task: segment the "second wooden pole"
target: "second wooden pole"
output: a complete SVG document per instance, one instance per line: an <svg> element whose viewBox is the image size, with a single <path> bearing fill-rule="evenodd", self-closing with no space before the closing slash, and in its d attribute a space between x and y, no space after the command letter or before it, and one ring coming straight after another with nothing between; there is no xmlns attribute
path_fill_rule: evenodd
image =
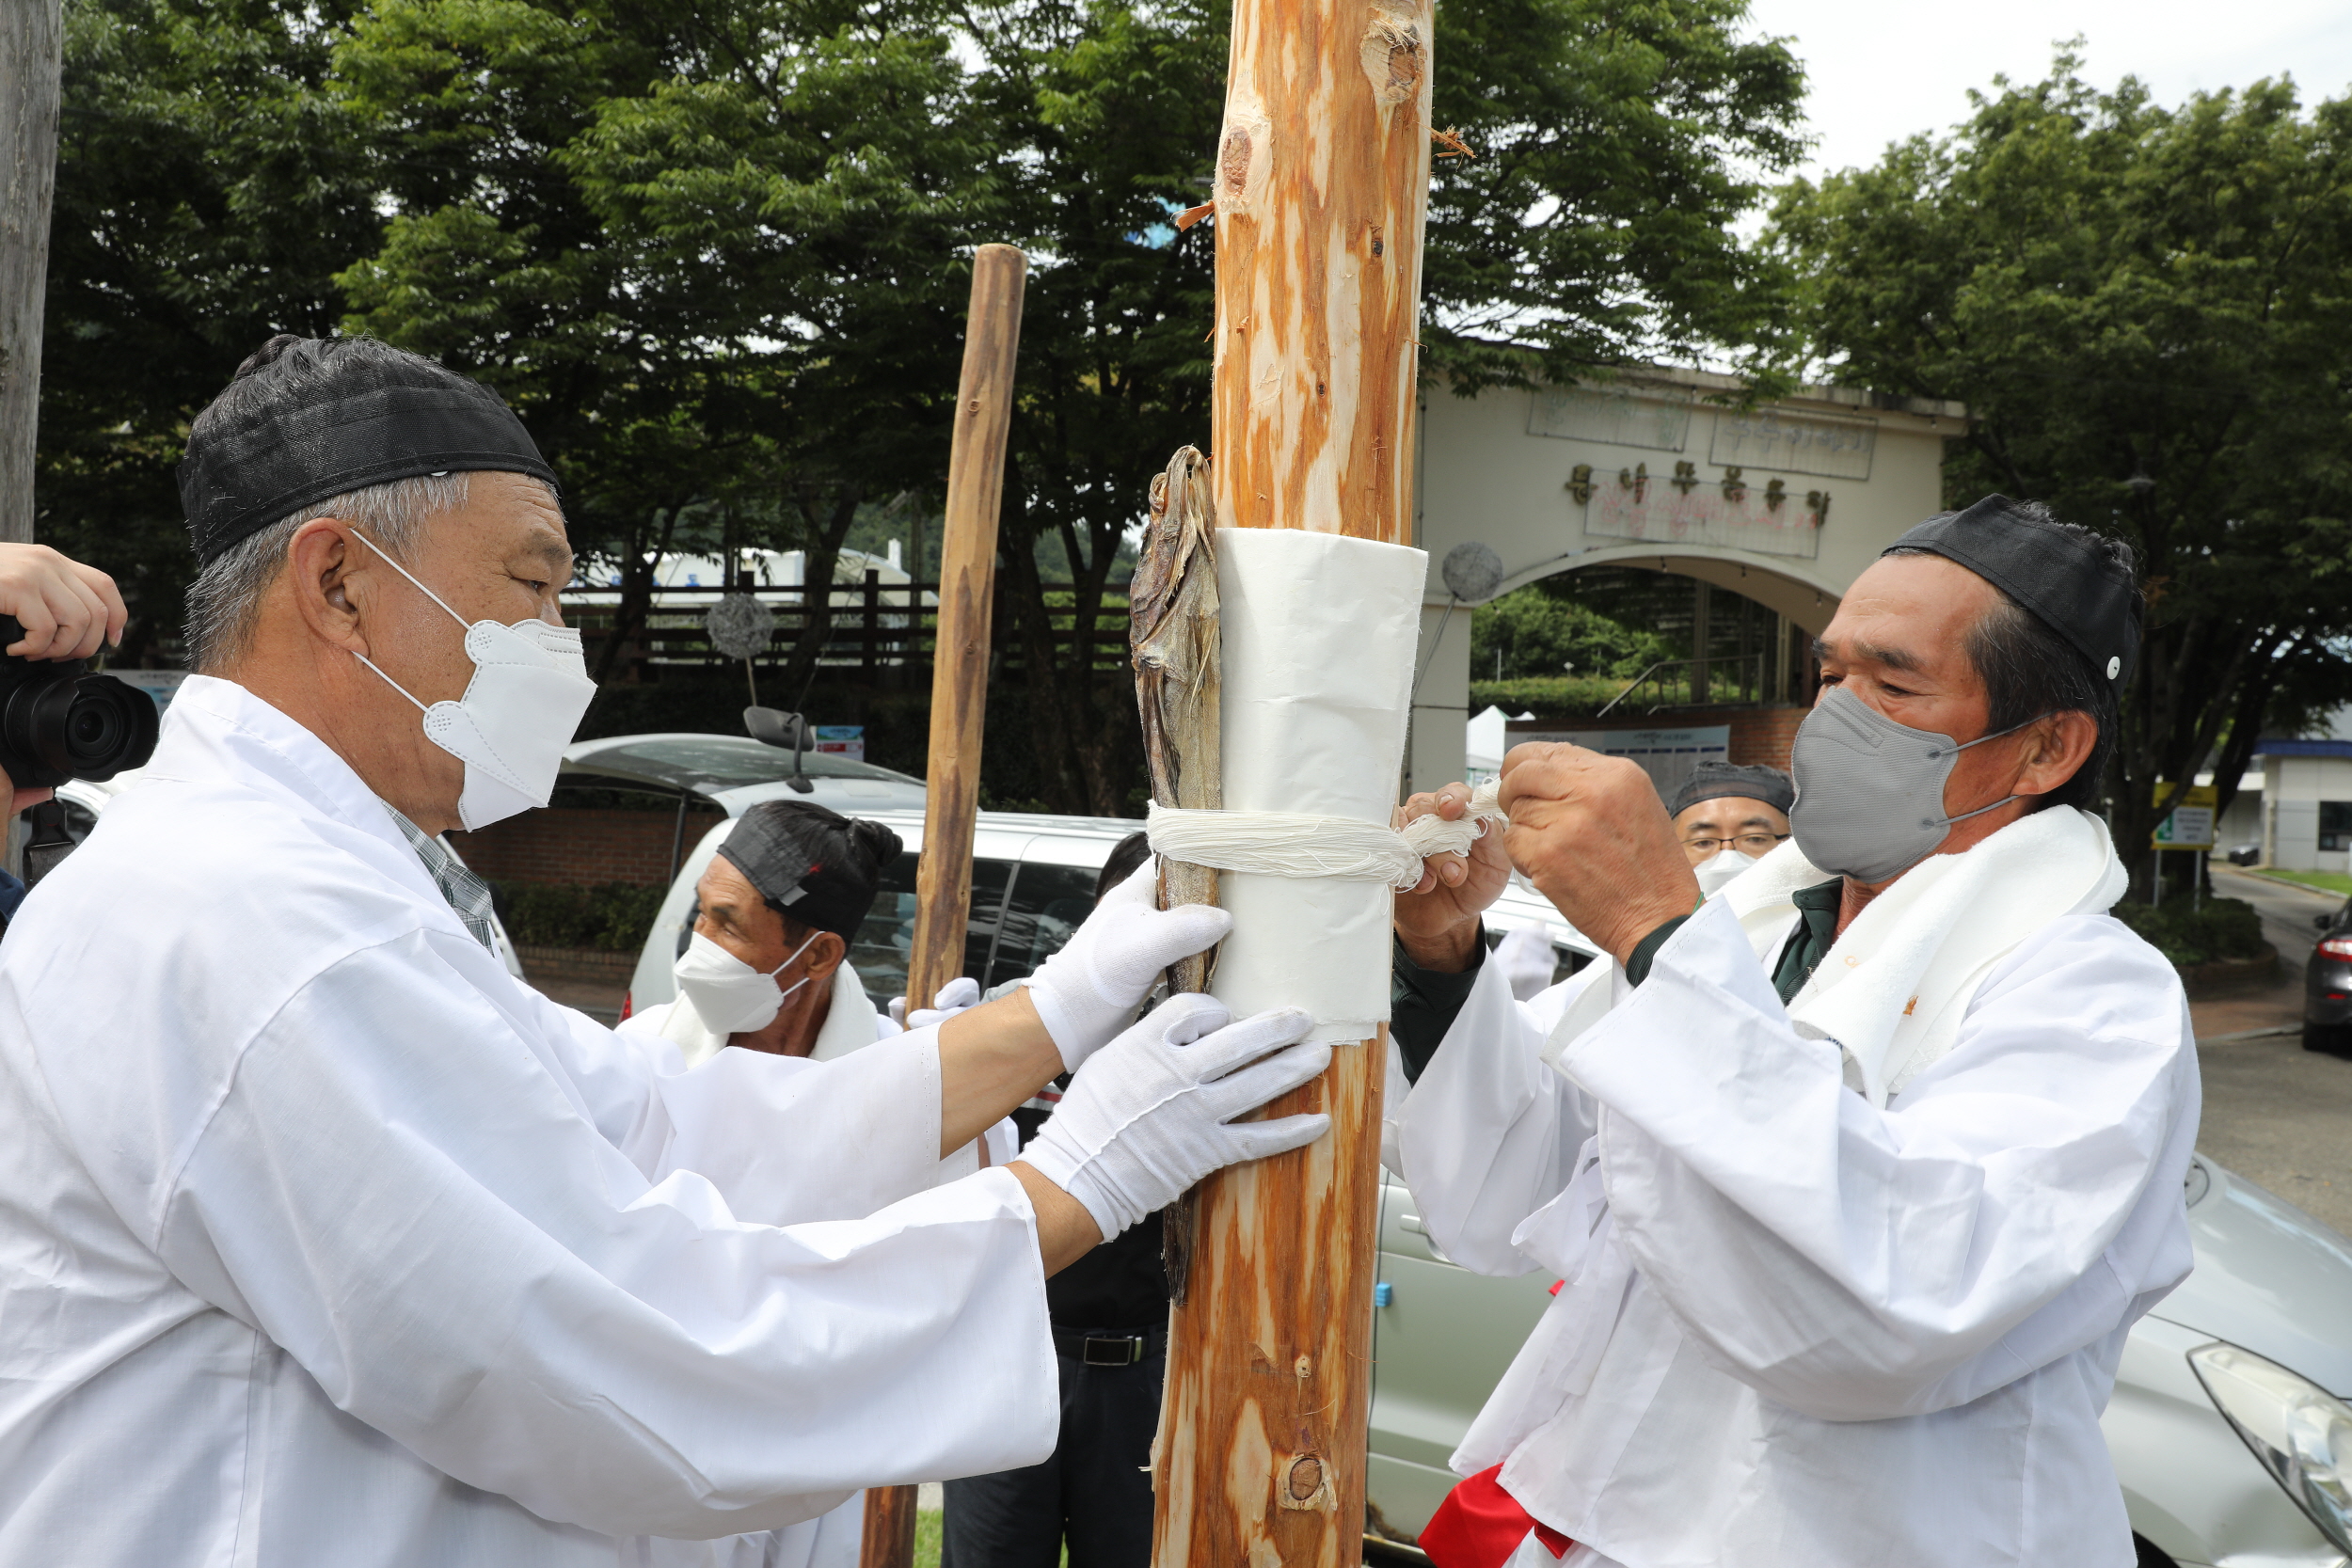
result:
<svg viewBox="0 0 2352 1568"><path fill-rule="evenodd" d="M968 931L972 860L981 756L998 523L1025 275L1025 255L1010 245L989 245L976 251L965 349L953 426L938 598L924 838L918 863L916 909L908 973L907 1008L929 1007L938 990L960 973ZM867 1489L859 1568L909 1568L913 1561L917 1489L893 1485Z"/></svg>

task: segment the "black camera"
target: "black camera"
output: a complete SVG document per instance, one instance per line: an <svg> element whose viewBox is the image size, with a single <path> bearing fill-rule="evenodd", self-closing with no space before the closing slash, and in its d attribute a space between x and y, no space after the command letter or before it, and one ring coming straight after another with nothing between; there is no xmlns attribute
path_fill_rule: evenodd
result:
<svg viewBox="0 0 2352 1568"><path fill-rule="evenodd" d="M156 704L149 694L112 676L90 673L79 659L40 661L0 654L0 767L17 788L55 787L72 779L102 781L148 762L155 749L160 722ZM22 640L23 628L13 617L0 616L0 649Z"/></svg>

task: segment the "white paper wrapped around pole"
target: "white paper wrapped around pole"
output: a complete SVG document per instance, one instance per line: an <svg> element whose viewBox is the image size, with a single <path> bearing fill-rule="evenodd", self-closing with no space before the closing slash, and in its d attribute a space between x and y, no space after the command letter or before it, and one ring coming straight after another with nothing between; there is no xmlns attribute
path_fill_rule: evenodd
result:
<svg viewBox="0 0 2352 1568"><path fill-rule="evenodd" d="M1406 737L1420 604L1426 578L1426 555L1408 546L1295 530L1219 529L1216 539L1223 652L1222 740L1225 810L1303 813L1386 824L1391 819ZM1369 1040L1388 1018L1391 893L1378 883L1228 873L1220 878L1220 902L1234 914L1235 929L1219 953L1211 991L1238 1017L1282 1005L1307 1007L1317 1019L1317 1040Z"/></svg>

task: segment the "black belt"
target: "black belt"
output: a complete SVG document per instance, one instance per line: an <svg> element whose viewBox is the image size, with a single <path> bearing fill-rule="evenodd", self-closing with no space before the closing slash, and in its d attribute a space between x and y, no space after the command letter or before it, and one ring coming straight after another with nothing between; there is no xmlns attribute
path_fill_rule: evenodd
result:
<svg viewBox="0 0 2352 1568"><path fill-rule="evenodd" d="M1090 1367L1122 1367L1136 1365L1154 1355L1165 1354L1167 1335L1165 1329L1152 1329L1139 1333L1122 1334L1055 1328L1051 1331L1057 1353Z"/></svg>

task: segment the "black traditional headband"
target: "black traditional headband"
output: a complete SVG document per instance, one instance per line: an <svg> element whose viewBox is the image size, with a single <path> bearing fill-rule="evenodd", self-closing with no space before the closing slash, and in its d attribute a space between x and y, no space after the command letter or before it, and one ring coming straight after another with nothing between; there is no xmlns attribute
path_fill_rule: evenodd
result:
<svg viewBox="0 0 2352 1568"><path fill-rule="evenodd" d="M2095 543L2021 514L2014 502L1995 493L1963 510L1913 527L1883 553L1912 549L1946 557L1990 581L2083 654L2098 675L2118 690L2132 673L2139 643L2141 598L2128 573L2100 551Z"/></svg>
<svg viewBox="0 0 2352 1568"><path fill-rule="evenodd" d="M1675 795L1668 808L1670 816L1677 816L1684 811L1706 800L1724 798L1745 798L1765 803L1786 814L1794 802L1794 784L1787 773L1768 766L1700 762L1692 776Z"/></svg>
<svg viewBox="0 0 2352 1568"><path fill-rule="evenodd" d="M301 341L240 379L290 381L280 394L237 397L234 386L199 423L178 471L182 500L199 563L208 564L244 538L308 506L364 486L447 471L510 471L555 483L555 476L519 420L495 391L431 362L370 344L361 352L337 351L351 339Z"/></svg>
<svg viewBox="0 0 2352 1568"><path fill-rule="evenodd" d="M808 801L766 801L749 809L716 851L737 868L770 905L803 926L851 939L874 902L881 870L901 853L901 841L886 826L866 819L850 818Z"/></svg>

